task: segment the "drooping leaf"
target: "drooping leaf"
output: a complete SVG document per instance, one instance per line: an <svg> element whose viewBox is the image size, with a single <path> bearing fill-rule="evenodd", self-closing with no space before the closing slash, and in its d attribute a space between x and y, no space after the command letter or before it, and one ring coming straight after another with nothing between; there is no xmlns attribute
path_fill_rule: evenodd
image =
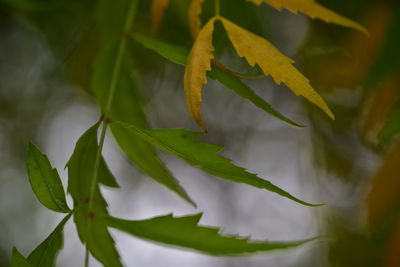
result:
<svg viewBox="0 0 400 267"><path fill-rule="evenodd" d="M231 235L223 235L219 228L198 225L200 219L202 214L193 215L181 217L174 217L170 214L165 216L156 217L151 219L134 221L110 217L106 219L109 226L125 232L129 234L137 237L162 243L196 250L205 253L213 255L238 255L265 251L269 251L281 249L286 249L296 247L311 241L312 239L297 241L276 242L268 241L257 241L251 240L247 237Z"/></svg>
<svg viewBox="0 0 400 267"><path fill-rule="evenodd" d="M94 171L96 156L98 151L97 134L99 123L96 123L80 137L75 147L73 154L67 164L69 180L68 190L73 198L76 211L74 214L74 219L80 239L87 247L94 257L96 258L106 266L122 266L119 259L119 255L114 246L114 241L108 231L105 223L101 215L108 214L106 202L102 196L98 184L93 182L94 176ZM99 168L100 173L103 168ZM97 179L100 179L100 174Z"/></svg>
<svg viewBox="0 0 400 267"><path fill-rule="evenodd" d="M154 35L158 33L161 25L165 16L166 9L168 8L170 1L171 0L152 0L151 5L151 26L152 32Z"/></svg>
<svg viewBox="0 0 400 267"><path fill-rule="evenodd" d="M41 152L33 143L29 143L28 148L27 168L30 184L31 182L32 189L39 201L46 207L54 211L59 212L66 213L70 211L70 210L67 204L64 189L59 175L56 169L52 167L46 155Z"/></svg>
<svg viewBox="0 0 400 267"><path fill-rule="evenodd" d="M14 247L12 251L11 266L12 267L34 267L34 265L29 262L18 250Z"/></svg>
<svg viewBox="0 0 400 267"><path fill-rule="evenodd" d="M207 76L215 80L216 80L242 97L249 100L255 105L276 118L285 122L295 127L300 127L302 126L287 118L276 110L268 103L256 94L255 94L253 90L238 78L229 73L223 71L214 65L211 70L212 71L207 72ZM153 50L168 60L181 65L186 65L188 56L190 51L184 47L174 45L143 35L135 35L135 40L137 41L147 48Z"/></svg>
<svg viewBox="0 0 400 267"><path fill-rule="evenodd" d="M343 26L355 29L360 31L367 35L369 35L367 31L364 27L357 23L338 14L319 4L314 0L248 0L258 5L264 2L279 10L285 8L295 13L300 12L314 19L317 18L329 23L334 23Z"/></svg>
<svg viewBox="0 0 400 267"><path fill-rule="evenodd" d="M294 61L284 55L275 47L265 39L258 36L238 26L224 18L219 18L223 24L232 43L239 56L244 57L251 66L258 64L266 75L271 75L274 80L278 85L283 83L297 95L302 95L311 102L319 107L330 117L334 120L334 116L322 98L311 86L308 79L297 69L293 65Z"/></svg>
<svg viewBox="0 0 400 267"><path fill-rule="evenodd" d="M213 52L214 50L212 42L212 38L214 27L214 19L210 19L207 23L200 31L194 43L190 53L184 75L184 88L186 97L186 101L189 112L199 126L206 132L206 127L201 118L201 109L200 105L202 100L202 86L207 83L206 72L211 70L211 61L214 57Z"/></svg>
<svg viewBox="0 0 400 267"><path fill-rule="evenodd" d="M58 253L61 249L63 245L63 236L62 232L65 224L69 219L72 215L72 212L64 218L50 235L35 249L31 253L27 259L36 266L45 267L51 267L55 266L56 258Z"/></svg>
<svg viewBox="0 0 400 267"><path fill-rule="evenodd" d="M204 1L205 0L191 0L191 3L189 7L189 28L193 39L196 39L201 29L201 20L200 16L202 12L202 5Z"/></svg>
<svg viewBox="0 0 400 267"><path fill-rule="evenodd" d="M196 139L203 133L189 131L181 129L172 129L150 130L137 127L133 125L129 125L122 123L118 123L121 127L125 127L138 135L148 142L159 147L164 150L182 159L188 163L211 174L230 181L247 184L255 187L273 192L304 205L313 206L319 206L302 201L270 182L261 178L254 174L248 172L244 169L236 166L228 159L217 154L222 150L222 146L197 141Z"/></svg>

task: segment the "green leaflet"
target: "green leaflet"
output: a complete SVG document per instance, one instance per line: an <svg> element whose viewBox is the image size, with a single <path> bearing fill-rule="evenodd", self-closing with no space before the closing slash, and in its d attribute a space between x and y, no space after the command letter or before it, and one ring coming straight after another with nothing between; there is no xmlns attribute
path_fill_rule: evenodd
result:
<svg viewBox="0 0 400 267"><path fill-rule="evenodd" d="M138 168L155 180L176 193L191 204L195 205L194 203L165 166L159 159L157 154L153 148L136 135L124 128L117 125L112 125L111 130L116 141L127 156ZM117 90L113 102L117 104L111 106L108 116L113 120L131 123L145 127L149 127L141 104L141 97L135 79L133 71L134 67L132 61L132 57L127 50L120 62L121 65L116 85ZM117 48L113 47L103 52L98 58L95 70L95 76L93 82L93 86L96 90L97 97L104 107L107 98L108 86L113 63L117 54Z"/></svg>
<svg viewBox="0 0 400 267"><path fill-rule="evenodd" d="M269 114L278 119L292 126L297 127L304 127L300 125L287 118L283 115L277 111L268 103L260 97L254 93L255 92L238 78L221 70L221 69L215 67L210 71L206 74L211 78L218 81L227 87L235 92L243 98L250 100L252 103Z"/></svg>
<svg viewBox="0 0 400 267"><path fill-rule="evenodd" d="M77 143L72 156L67 164L69 180L68 190L73 198L76 211L74 217L75 222L79 236L82 242L86 243L87 247L94 257L96 258L106 266L122 266L119 259L119 255L114 246L114 241L108 231L105 223L101 215L108 215L107 204L101 194L98 183L95 185L93 198L90 200L91 189L96 155L98 150L97 138L97 134L99 123L96 123L80 137ZM103 176L99 174L106 167L99 168L98 180ZM89 213L89 204L93 206Z"/></svg>
<svg viewBox="0 0 400 267"><path fill-rule="evenodd" d="M67 222L72 215L72 212L64 218L50 235L35 249L31 253L28 258L29 261L36 266L45 267L51 267L55 266L55 262L57 254L61 249L63 245L63 236L62 231L66 222Z"/></svg>
<svg viewBox="0 0 400 267"><path fill-rule="evenodd" d="M59 212L66 213L70 211L70 210L66 202L65 193L58 173L56 169L52 167L46 155L41 152L33 143L29 143L28 148L27 168L29 179L32 189L36 196L39 201L46 207L54 211Z"/></svg>
<svg viewBox="0 0 400 267"><path fill-rule="evenodd" d="M85 154L90 156L96 155L98 149L97 138L97 133L100 123L98 122L82 135L77 144L76 148L75 146L74 154L76 150L78 154ZM115 188L118 188L119 186L114 176L109 169L103 157L101 157L100 166L99 164L98 181L103 185ZM76 174L83 174L86 176L94 175L91 170L87 169L83 166L79 166L80 168ZM68 191L70 191L70 186L75 186L77 191L79 188L79 184L75 184L69 180ZM69 161L66 165L67 167L70 165L74 155L73 154ZM78 146L79 142L79 150L77 150Z"/></svg>
<svg viewBox="0 0 400 267"><path fill-rule="evenodd" d="M117 124L125 127L140 136L148 142L159 147L164 150L184 160L190 164L211 174L234 182L243 183L259 188L267 190L288 198L301 204L309 206L320 206L305 202L297 198L266 180L260 178L256 175L248 172L244 169L236 166L228 159L217 154L222 150L222 146L196 141L195 139L203 134L202 133L189 131L181 129L171 129L151 130L140 128L135 126L122 123Z"/></svg>
<svg viewBox="0 0 400 267"><path fill-rule="evenodd" d="M150 37L146 35L136 33L132 36L135 40L145 47L157 53L166 59L180 65L186 65L188 57L189 57L190 49L172 44Z"/></svg>
<svg viewBox="0 0 400 267"><path fill-rule="evenodd" d="M234 75L228 73L214 66L211 71L207 72L207 76L218 81L227 88L232 90L240 96L250 101L258 107L274 117L294 127L302 127L302 126L294 122L272 108L272 106L260 97L254 93L254 91ZM147 48L152 50L159 54L163 57L177 64L186 65L187 59L189 55L190 51L189 49L164 42L141 34L137 34L133 38Z"/></svg>
<svg viewBox="0 0 400 267"><path fill-rule="evenodd" d="M11 267L34 267L34 265L29 262L14 246L12 253L11 263Z"/></svg>
<svg viewBox="0 0 400 267"><path fill-rule="evenodd" d="M387 120L378 137L380 142L380 146L384 147L390 144L390 143L394 138L400 134L400 98L395 105L392 112Z"/></svg>
<svg viewBox="0 0 400 267"><path fill-rule="evenodd" d="M173 217L170 213L169 215L157 217L150 219L133 221L120 219L108 216L106 220L109 226L123 231L140 238L151 240L163 243L197 250L204 253L215 255L236 255L281 249L285 249L295 247L311 241L312 239L290 242L282 242L256 241L250 240L246 237L220 235L220 228L202 226L198 225L200 219L202 214L180 217Z"/></svg>

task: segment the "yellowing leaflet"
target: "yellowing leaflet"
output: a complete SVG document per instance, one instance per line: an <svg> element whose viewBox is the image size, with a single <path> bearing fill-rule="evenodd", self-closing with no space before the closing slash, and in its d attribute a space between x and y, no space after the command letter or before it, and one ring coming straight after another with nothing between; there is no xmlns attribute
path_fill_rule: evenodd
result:
<svg viewBox="0 0 400 267"><path fill-rule="evenodd" d="M202 85L207 83L206 72L211 70L211 61L214 57L213 53L214 49L212 42L212 38L214 27L214 23L215 19L213 18L207 22L207 23L200 31L195 41L189 56L187 65L185 69L184 78L184 88L186 97L186 101L189 112L199 126L205 131L207 131L205 126L201 118L201 109L200 105L202 101Z"/></svg>
<svg viewBox="0 0 400 267"><path fill-rule="evenodd" d="M285 8L295 13L301 12L310 17L314 19L317 18L329 23L334 23L346 27L352 28L360 31L367 35L368 35L368 31L364 27L359 24L336 13L312 0L248 0L258 5L265 3L279 10Z"/></svg>
<svg viewBox="0 0 400 267"><path fill-rule="evenodd" d="M322 109L330 118L334 119L334 116L322 98L312 87L309 83L309 80L297 69L293 65L294 61L281 53L278 49L265 39L258 36L240 27L226 19L220 17L219 19L223 24L227 32L229 38L239 56L244 57L251 66L258 64L263 71L265 75L271 75L274 80L278 85L283 83L297 95L301 95Z"/></svg>

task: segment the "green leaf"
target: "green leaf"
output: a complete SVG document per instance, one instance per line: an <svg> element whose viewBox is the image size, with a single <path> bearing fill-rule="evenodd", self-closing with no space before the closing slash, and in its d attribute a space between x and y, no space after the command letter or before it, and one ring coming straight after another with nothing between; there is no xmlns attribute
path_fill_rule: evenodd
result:
<svg viewBox="0 0 400 267"><path fill-rule="evenodd" d="M190 203L195 206L195 204L173 176L161 161L152 146L145 142L135 134L128 130L117 125L112 125L111 128L114 138L131 162L137 167L156 181L173 191ZM112 120L135 124L148 128L148 123L142 106L141 97L135 77L134 70L135 69L130 51L125 51L123 56L119 62L119 71L116 80L116 92L113 101L114 105L112 105L108 115ZM96 62L95 73L92 84L96 91L96 96L99 101L101 106L105 109L110 82L112 78L110 74L113 73L116 58L119 50L118 46L112 46L101 53Z"/></svg>
<svg viewBox="0 0 400 267"><path fill-rule="evenodd" d="M202 214L180 217L173 217L170 213L169 215L157 217L151 219L134 221L121 219L112 217L107 217L107 222L109 226L128 233L137 237L162 243L196 250L205 253L213 255L236 255L266 251L292 248L306 243L314 239L288 242L281 242L259 241L250 240L246 237L221 235L219 228L202 226L198 225L200 219Z"/></svg>
<svg viewBox="0 0 400 267"><path fill-rule="evenodd" d="M395 105L392 112L386 122L384 126L378 136L380 142L380 146L384 147L390 144L393 139L400 134L400 98Z"/></svg>
<svg viewBox="0 0 400 267"><path fill-rule="evenodd" d="M119 188L119 186L116 180L116 179L109 169L103 157L102 157L100 162L98 176L98 181L104 185L107 186L114 188Z"/></svg>
<svg viewBox="0 0 400 267"><path fill-rule="evenodd" d="M12 253L11 263L11 267L34 267L34 265L29 262L14 246Z"/></svg>
<svg viewBox="0 0 400 267"><path fill-rule="evenodd" d="M224 179L239 183L244 183L258 188L267 190L288 198L301 204L309 206L320 206L305 202L297 198L266 180L260 178L256 175L248 172L244 169L236 166L230 160L217 154L222 150L222 146L196 141L196 139L203 133L189 131L181 129L171 129L151 130L140 128L135 126L122 123L117 124L129 129L140 136L148 142L159 147L164 150L184 160L188 163L209 173Z"/></svg>
<svg viewBox="0 0 400 267"><path fill-rule="evenodd" d="M298 124L287 118L279 112L275 110L272 106L260 97L254 93L252 89L244 83L238 78L221 70L221 69L214 67L207 75L211 78L218 81L222 84L236 93L242 97L249 100L255 105L267 113L280 120L292 126L297 127L304 127Z"/></svg>
<svg viewBox="0 0 400 267"><path fill-rule="evenodd" d="M207 76L218 81L227 88L233 91L242 97L248 100L267 113L280 120L294 127L302 127L302 126L294 122L272 108L272 106L260 97L254 93L254 91L237 77L220 69L220 68L213 66L211 71L207 72ZM163 57L177 64L186 65L190 50L186 48L167 43L141 34L134 35L134 39L145 47L154 51Z"/></svg>
<svg viewBox="0 0 400 267"><path fill-rule="evenodd" d="M150 37L145 35L136 33L132 36L135 40L145 47L157 53L166 59L180 65L186 65L189 56L190 50L188 48L175 45L156 39Z"/></svg>
<svg viewBox="0 0 400 267"><path fill-rule="evenodd" d="M56 169L52 167L46 155L41 152L33 143L29 143L28 150L27 169L30 183L35 194L39 201L47 208L57 212L61 212L66 213L70 211L66 201L65 193L58 173Z"/></svg>
<svg viewBox="0 0 400 267"><path fill-rule="evenodd" d="M96 123L80 137L77 143L72 156L67 164L68 169L69 181L68 190L73 198L76 210L74 219L81 241L86 244L91 254L106 266L122 266L119 259L119 255L115 248L113 240L101 215L108 215L107 204L101 194L98 184L95 184L93 198L91 199L92 182L96 156L98 150L97 133L100 123ZM99 168L99 173L106 167ZM104 176L99 174L98 179ZM91 205L91 209L89 211L89 205Z"/></svg>
<svg viewBox="0 0 400 267"><path fill-rule="evenodd" d="M61 249L63 245L63 236L62 232L65 224L69 219L73 213L70 213L64 218L50 235L29 255L28 260L36 266L45 267L50 267L55 266L55 262L57 254Z"/></svg>

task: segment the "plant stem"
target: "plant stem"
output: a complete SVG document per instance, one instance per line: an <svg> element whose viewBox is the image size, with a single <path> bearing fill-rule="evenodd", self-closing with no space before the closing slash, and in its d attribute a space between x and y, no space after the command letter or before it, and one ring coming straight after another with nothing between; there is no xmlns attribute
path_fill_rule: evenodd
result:
<svg viewBox="0 0 400 267"><path fill-rule="evenodd" d="M104 116L101 133L99 141L99 145L96 156L94 166L93 174L91 184L90 191L89 212L91 212L93 207L93 199L95 192L97 183L97 179L101 157L106 133L108 124L108 116L111 109L113 100L117 86L118 78L120 72L122 60L124 56L126 49L126 45L127 39L123 36L121 39L111 78L109 93L108 91L107 103L105 107L103 116ZM131 1L126 21L125 22L123 33L129 33L131 30L133 19L135 13L137 1Z"/></svg>
<svg viewBox="0 0 400 267"><path fill-rule="evenodd" d="M220 0L215 0L215 16L218 17L220 16Z"/></svg>
<svg viewBox="0 0 400 267"><path fill-rule="evenodd" d="M89 251L87 247L86 246L85 258L85 262L84 267L89 267Z"/></svg>
<svg viewBox="0 0 400 267"><path fill-rule="evenodd" d="M110 82L106 105L103 114L103 119L101 132L99 140L98 150L97 151L93 168L93 174L90 187L90 191L88 209L88 214L89 218L91 218L89 214L93 213L93 200L97 187L99 168L106 134L109 121L108 117L111 110L112 105L118 82L123 58L126 52L127 40L126 36L121 36L121 38L116 57ZM128 11L123 30L123 35L127 35L131 30L136 9L137 1L131 1ZM86 245L85 267L89 267L89 251ZM91 219L88 219L88 226L87 230L90 232L91 223Z"/></svg>

